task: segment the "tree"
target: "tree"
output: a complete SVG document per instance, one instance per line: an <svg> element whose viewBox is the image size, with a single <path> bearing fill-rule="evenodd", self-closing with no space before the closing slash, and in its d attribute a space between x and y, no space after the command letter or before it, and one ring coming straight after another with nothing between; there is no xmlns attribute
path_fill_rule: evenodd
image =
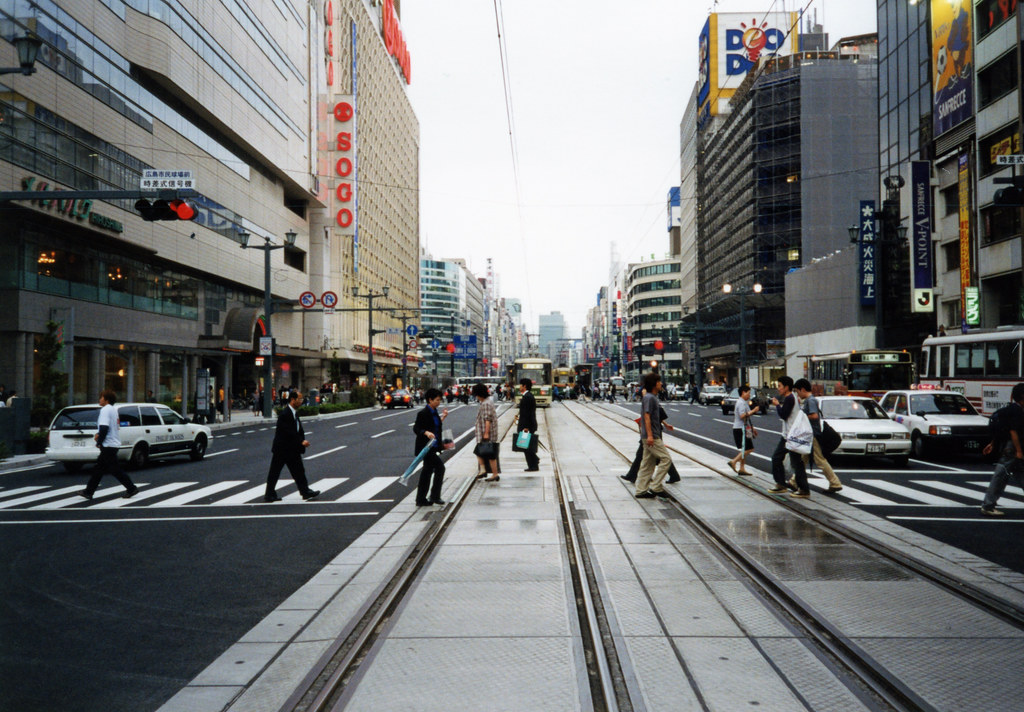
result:
<svg viewBox="0 0 1024 712"><path fill-rule="evenodd" d="M36 346L36 359L40 369L39 381L36 385L36 410L48 412L50 415L62 405L67 394L68 382L67 374L54 367L63 357L64 347L63 338L63 325L49 320L46 324L47 333L39 337ZM49 418L44 419L49 423Z"/></svg>

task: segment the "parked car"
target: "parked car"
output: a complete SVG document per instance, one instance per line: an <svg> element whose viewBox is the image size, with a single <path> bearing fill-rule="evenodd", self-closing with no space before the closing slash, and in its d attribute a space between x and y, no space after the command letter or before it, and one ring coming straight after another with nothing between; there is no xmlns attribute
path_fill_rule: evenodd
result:
<svg viewBox="0 0 1024 712"><path fill-rule="evenodd" d="M896 422L901 424L910 433L912 454L920 459L939 451L974 454L981 454L982 449L989 440L988 419L980 415L962 394L952 391L924 390L898 390L887 392L880 400L881 407Z"/></svg>
<svg viewBox="0 0 1024 712"><path fill-rule="evenodd" d="M699 394L698 400L701 405L707 405L719 403L727 396L725 387L720 385L704 385Z"/></svg>
<svg viewBox="0 0 1024 712"><path fill-rule="evenodd" d="M723 414L728 415L734 413L736 401L739 399L739 389L732 389L720 402ZM756 393L752 392L750 399L750 408L758 407L757 415L765 415L768 410L768 403L763 397Z"/></svg>
<svg viewBox="0 0 1024 712"><path fill-rule="evenodd" d="M388 409L392 409L398 406L409 408L413 407L413 399L410 392L403 389L399 389L384 395L384 404Z"/></svg>
<svg viewBox="0 0 1024 712"><path fill-rule="evenodd" d="M898 466L907 467L911 448L910 434L902 425L892 420L874 400L868 397L840 396L823 396L817 398L824 419L843 439L833 454L842 455L881 456L892 457Z"/></svg>
<svg viewBox="0 0 1024 712"><path fill-rule="evenodd" d="M194 423L164 405L151 403L120 403L114 406L118 411L120 447L117 457L133 468L143 468L151 459L182 455L188 455L192 461L202 460L211 438L211 429L207 426ZM99 452L94 440L101 405L95 404L66 407L58 412L50 426L46 454L49 459L63 463L66 470L72 472L79 470L86 464L96 462Z"/></svg>

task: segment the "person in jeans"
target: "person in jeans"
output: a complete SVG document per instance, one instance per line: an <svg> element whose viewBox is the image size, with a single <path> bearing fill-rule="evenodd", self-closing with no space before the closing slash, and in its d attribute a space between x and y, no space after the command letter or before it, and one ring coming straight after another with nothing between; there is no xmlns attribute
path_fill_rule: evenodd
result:
<svg viewBox="0 0 1024 712"><path fill-rule="evenodd" d="M829 483L828 493L835 494L844 488L841 482L823 453L819 441L822 431L823 416L818 401L812 394L810 381L802 377L794 383L794 390L801 404L801 408L807 416L811 425L814 435L811 455L802 455L805 464L811 457L816 466L822 471ZM791 479L789 483L795 486L795 481Z"/></svg>
<svg viewBox="0 0 1024 712"><path fill-rule="evenodd" d="M649 373L644 378L644 394L641 406L641 436L644 442L644 453L637 479L635 494L636 498L668 497L668 493L662 487L672 461L662 439L662 427L659 413L660 405L658 396L662 388L661 377L656 373Z"/></svg>
<svg viewBox="0 0 1024 712"><path fill-rule="evenodd" d="M77 493L87 500L91 500L104 474L111 473L125 488L124 498L131 498L139 489L122 469L118 459L118 453L121 443L119 436L119 414L114 406L117 401L117 394L112 389L104 389L99 396L100 411L97 419L98 431L93 438L100 450L96 466L84 490Z"/></svg>
<svg viewBox="0 0 1024 712"><path fill-rule="evenodd" d="M996 465L981 508L981 514L988 516L1001 516L1005 513L995 507L1009 480L1013 478L1018 486L1024 489L1024 383L1018 383L1013 388L1011 394L1011 419L1008 436L1005 442L999 443L994 440L984 447L983 454L988 455L998 449L999 458Z"/></svg>
<svg viewBox="0 0 1024 712"><path fill-rule="evenodd" d="M806 471L800 453L789 451L786 446L787 435L798 408L795 396L792 391L794 382L790 376L782 376L777 380L778 395L782 400L773 396L771 404L777 408L777 413L783 422L782 435L771 458L773 479L776 485L767 491L773 493L782 493L792 490L792 497L808 498L810 494ZM790 487L786 480L784 462L787 452L795 474L795 487Z"/></svg>
<svg viewBox="0 0 1024 712"><path fill-rule="evenodd" d="M740 475L753 475L745 467L746 458L754 451L754 438L757 432L750 420L751 416L759 410L759 406L750 407L751 389L749 385L741 385L738 389L738 398L736 402L734 412L733 433L735 445L740 450L728 463L730 468Z"/></svg>

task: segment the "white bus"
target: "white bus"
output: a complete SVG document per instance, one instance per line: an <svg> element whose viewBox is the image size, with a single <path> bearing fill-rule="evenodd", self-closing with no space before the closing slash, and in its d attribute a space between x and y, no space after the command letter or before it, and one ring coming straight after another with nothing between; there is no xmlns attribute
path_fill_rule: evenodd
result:
<svg viewBox="0 0 1024 712"><path fill-rule="evenodd" d="M951 390L963 394L983 415L988 415L1010 401L1010 392L1015 384L1024 381L1021 358L1024 329L1016 328L926 338L922 346L918 388Z"/></svg>

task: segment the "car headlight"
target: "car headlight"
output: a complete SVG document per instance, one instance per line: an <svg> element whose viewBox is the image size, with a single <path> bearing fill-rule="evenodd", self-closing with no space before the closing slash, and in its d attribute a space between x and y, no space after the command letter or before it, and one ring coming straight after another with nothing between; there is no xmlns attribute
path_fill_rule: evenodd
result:
<svg viewBox="0 0 1024 712"><path fill-rule="evenodd" d="M892 434L892 439L897 440L905 440L909 439L909 433L905 431L900 431L902 432L897 432Z"/></svg>
<svg viewBox="0 0 1024 712"><path fill-rule="evenodd" d="M847 433L841 432L837 434L839 434L842 440L856 440L856 433Z"/></svg>
<svg viewBox="0 0 1024 712"><path fill-rule="evenodd" d="M934 425L929 427L929 435L936 436L947 436L952 434L951 426L941 426L943 425L936 426Z"/></svg>

